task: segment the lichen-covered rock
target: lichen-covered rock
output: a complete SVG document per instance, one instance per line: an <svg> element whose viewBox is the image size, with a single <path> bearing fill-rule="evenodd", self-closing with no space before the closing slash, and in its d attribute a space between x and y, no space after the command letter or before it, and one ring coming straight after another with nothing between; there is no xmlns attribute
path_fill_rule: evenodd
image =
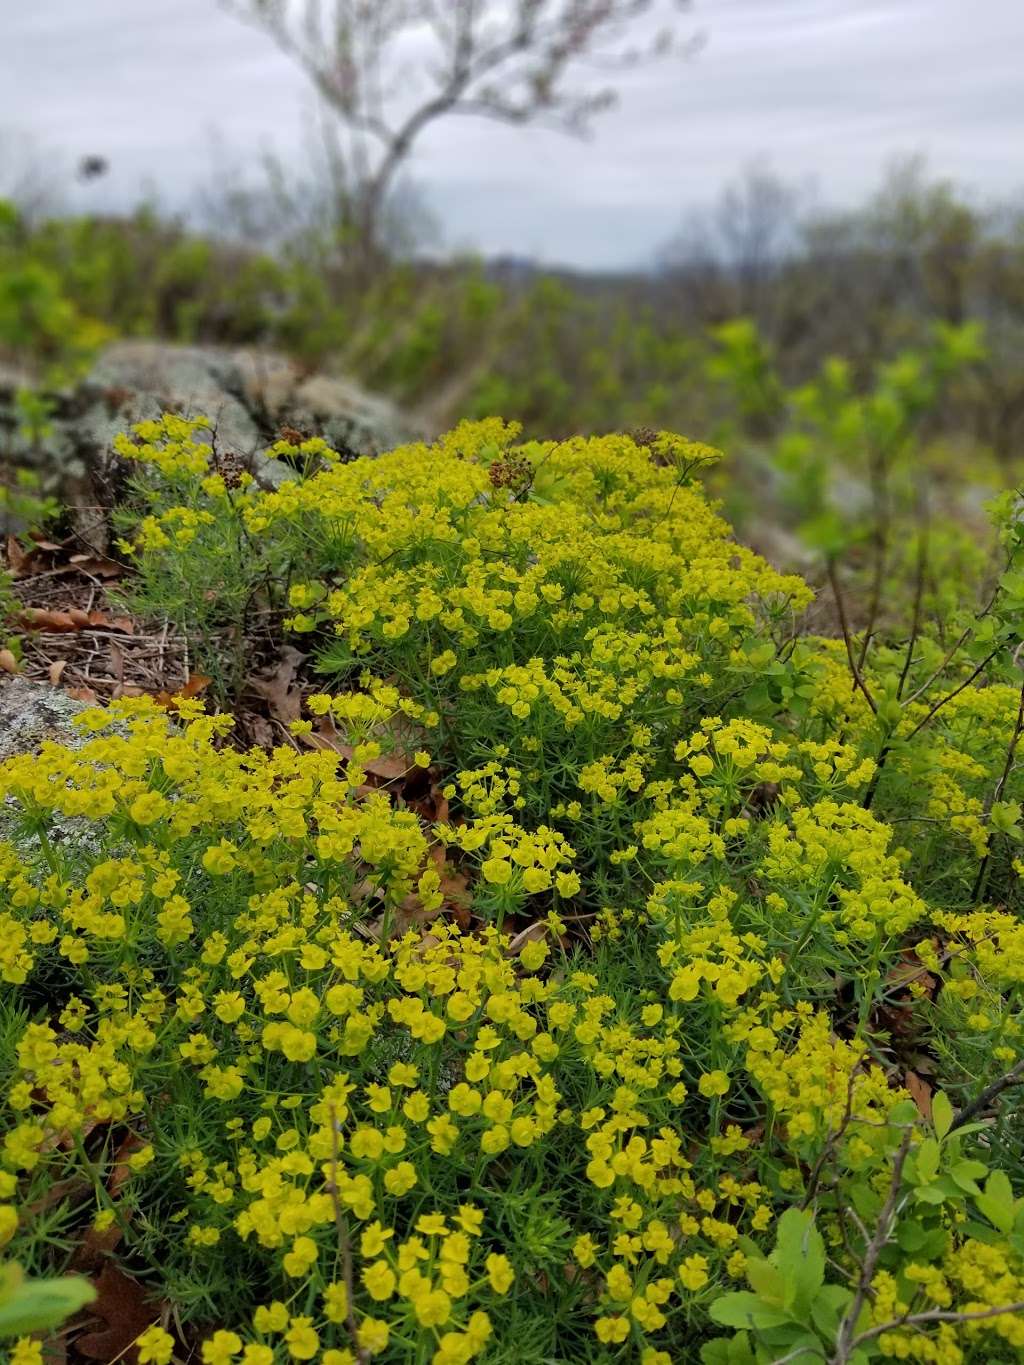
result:
<svg viewBox="0 0 1024 1365"><path fill-rule="evenodd" d="M90 737L73 724L74 717L87 708L88 704L74 699L61 689L17 677L0 679L0 763L20 753L37 753L45 743L52 742L71 748L80 748ZM78 816L56 815L51 822L47 836L51 847L72 850L92 849L95 844L95 832L88 820ZM16 805L9 799L0 804L0 840L12 842L23 857L39 848L39 835L28 831L15 817Z"/></svg>
<svg viewBox="0 0 1024 1365"><path fill-rule="evenodd" d="M0 762L18 753L36 752L47 740L77 748L85 740L73 723L73 718L86 708L86 703L73 699L63 690L18 677L9 677L0 682Z"/></svg>
<svg viewBox="0 0 1024 1365"><path fill-rule="evenodd" d="M287 465L264 454L284 426L323 436L344 456L375 455L422 434L387 399L368 393L347 378L310 374L290 358L271 352L177 345L159 341L128 340L112 344L101 354L84 380L72 389L45 395L50 411L47 434L33 443L21 436L16 394L27 378L16 371L0 370L0 452L9 462L35 468L47 487L75 510L76 529L95 549L105 550L108 534L104 512L115 503L123 470L111 453L112 437L132 424L170 410L185 416L203 414L212 419L217 450L244 463L264 486L276 486L293 473Z"/></svg>

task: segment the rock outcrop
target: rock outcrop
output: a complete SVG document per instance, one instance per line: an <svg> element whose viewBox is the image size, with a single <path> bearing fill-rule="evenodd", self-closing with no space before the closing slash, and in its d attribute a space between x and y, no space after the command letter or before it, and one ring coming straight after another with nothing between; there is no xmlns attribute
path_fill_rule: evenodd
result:
<svg viewBox="0 0 1024 1365"><path fill-rule="evenodd" d="M46 434L32 441L19 431L24 423L15 398L19 389L28 386L28 377L8 368L0 368L0 456L6 463L35 469L45 486L74 510L77 530L98 549L105 548L105 510L116 501L118 480L124 472L110 454L113 436L133 423L171 410L182 415L207 415L215 425L217 449L242 461L264 485L273 486L292 475L288 466L264 454L284 426L322 436L344 456L375 455L422 434L389 400L367 392L348 378L309 372L290 359L274 352L183 346L157 341L128 340L113 344L101 354L84 380L73 388L44 396L50 410Z"/></svg>

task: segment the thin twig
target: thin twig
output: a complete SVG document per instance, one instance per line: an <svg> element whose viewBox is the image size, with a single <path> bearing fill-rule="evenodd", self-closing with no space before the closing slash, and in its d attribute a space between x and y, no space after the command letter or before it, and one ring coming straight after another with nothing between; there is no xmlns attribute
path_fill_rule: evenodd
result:
<svg viewBox="0 0 1024 1365"><path fill-rule="evenodd" d="M830 1133L808 1177L807 1188L800 1209L806 1210L814 1198L827 1160L833 1155L840 1140L851 1122L854 1096L855 1080L863 1063L859 1060L849 1073L844 1111L840 1124L834 1133Z"/></svg>
<svg viewBox="0 0 1024 1365"><path fill-rule="evenodd" d="M346 1319L352 1347L360 1365L366 1365L370 1354L359 1344L354 1305L354 1279L351 1246L346 1219L341 1204L338 1182L339 1145L337 1115L332 1105L329 1112L331 1131L331 1179L329 1190L332 1201L342 1266L343 1281L346 1292Z"/></svg>
<svg viewBox="0 0 1024 1365"><path fill-rule="evenodd" d="M920 633L921 617L928 556L928 523L926 518L918 536L918 551L916 559L914 600L911 629L904 663L897 689L897 699L901 701L912 665L914 653Z"/></svg>
<svg viewBox="0 0 1024 1365"><path fill-rule="evenodd" d="M853 1351L858 1319L868 1297L877 1263L891 1236L904 1168L914 1129L907 1127L895 1157L888 1194L871 1239L866 1247L853 1300L840 1326L833 1365L845 1365Z"/></svg>
<svg viewBox="0 0 1024 1365"><path fill-rule="evenodd" d="M798 1347L784 1356L777 1358L771 1362L771 1365L789 1365L789 1362L795 1361L804 1356L811 1355L823 1360L825 1359L824 1354L821 1349L807 1345L803 1345Z"/></svg>
<svg viewBox="0 0 1024 1365"><path fill-rule="evenodd" d="M835 601L850 669L856 686L863 694L873 714L877 714L877 706L865 683L860 668L854 655L852 640L844 600L837 576L834 557L830 555L826 561L827 572Z"/></svg>
<svg viewBox="0 0 1024 1365"><path fill-rule="evenodd" d="M974 682L1003 646L1000 645L990 652L963 682L941 698L933 705L922 719L905 738L909 742L935 715L945 705Z"/></svg>
<svg viewBox="0 0 1024 1365"><path fill-rule="evenodd" d="M891 519L888 498L886 453L884 449L872 453L870 478L874 508L874 523L872 537L874 564L868 614L858 659L858 667L863 670L879 614L887 560Z"/></svg>
<svg viewBox="0 0 1024 1365"><path fill-rule="evenodd" d="M919 699L941 675L980 622L986 619L992 611L999 597L1001 582L1000 578L991 594L987 603L973 620L963 631L936 669L929 676L906 700L907 705ZM1003 573L1009 572L1017 552L1016 547L1008 557Z"/></svg>
<svg viewBox="0 0 1024 1365"><path fill-rule="evenodd" d="M1005 762L999 779L994 790L986 801L984 809L984 817L987 821L995 804L1000 800L1013 766L1017 748L1024 728L1024 681L1022 681L1017 715L1013 732L1008 747ZM972 902L977 905L984 892L991 856L991 834L989 834L989 842L979 867L972 894Z"/></svg>
<svg viewBox="0 0 1024 1365"><path fill-rule="evenodd" d="M858 1335L851 1343L851 1349L855 1350L863 1344L889 1331L897 1330L902 1327L926 1325L933 1323L963 1323L973 1321L979 1321L1009 1314L1024 1312L1024 1300L983 1310L959 1312L954 1310L934 1309L908 1315L871 1328Z"/></svg>
<svg viewBox="0 0 1024 1365"><path fill-rule="evenodd" d="M1007 1089L1024 1082L1024 1059L1021 1059L1011 1070L984 1089L974 1100L957 1111L953 1120L953 1127L960 1127L985 1111L994 1100Z"/></svg>

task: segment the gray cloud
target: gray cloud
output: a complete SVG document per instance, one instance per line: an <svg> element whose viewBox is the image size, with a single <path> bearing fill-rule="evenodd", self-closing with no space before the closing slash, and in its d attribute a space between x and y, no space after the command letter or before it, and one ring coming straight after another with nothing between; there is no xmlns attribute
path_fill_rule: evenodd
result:
<svg viewBox="0 0 1024 1365"><path fill-rule="evenodd" d="M602 121L593 142L579 143L542 129L513 129L463 118L435 125L419 147L412 169L442 216L451 243L589 265L617 265L644 260L669 235L684 210L706 202L748 161L768 161L783 175L816 182L826 201L850 201L870 189L884 163L900 153L922 151L935 172L953 176L982 198L1009 194L1024 182L1024 5L1014 0L965 5L962 0L699 0L683 24L708 36L698 56L629 72L622 81L622 105ZM18 129L69 160L93 151L111 159L109 179L75 191L75 202L126 205L148 183L167 206L181 206L210 171L209 132L215 127L242 162L268 142L290 158L300 154L311 103L305 80L264 37L223 13L213 0L0 0L0 130Z"/></svg>

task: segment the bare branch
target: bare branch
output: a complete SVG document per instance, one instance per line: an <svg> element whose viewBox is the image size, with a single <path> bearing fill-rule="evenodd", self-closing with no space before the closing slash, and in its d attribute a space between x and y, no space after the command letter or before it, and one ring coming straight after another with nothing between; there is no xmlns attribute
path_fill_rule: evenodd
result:
<svg viewBox="0 0 1024 1365"><path fill-rule="evenodd" d="M839 581L834 557L827 557L827 571L836 606L848 661L855 687L861 691L873 714L877 714L877 706L872 695L866 685L853 649L853 644L844 599Z"/></svg>
<svg viewBox="0 0 1024 1365"><path fill-rule="evenodd" d="M984 1089L975 1099L963 1107L955 1114L953 1122L954 1127L959 1127L984 1113L995 1099L1007 1089L1024 1082L1024 1059L1021 1059L1011 1070Z"/></svg>
<svg viewBox="0 0 1024 1365"><path fill-rule="evenodd" d="M346 1293L346 1323L353 1351L360 1365L365 1365L369 1358L368 1353L359 1343L354 1303L354 1278L350 1239L347 1221L342 1207L338 1181L339 1159L339 1129L336 1111L332 1104L329 1115L331 1127L331 1177L328 1190L332 1203L342 1265L343 1282Z"/></svg>
<svg viewBox="0 0 1024 1365"><path fill-rule="evenodd" d="M225 10L265 32L307 75L320 96L342 122L352 142L346 161L352 169L354 210L347 216L361 227L366 249L378 251L381 217L397 175L426 126L451 113L479 115L514 124L536 123L576 134L587 133L594 119L614 102L614 90L603 84L595 86L583 73L599 65L616 71L673 50L663 29L645 46L627 42L638 21L653 9L658 0L220 0Z"/></svg>
<svg viewBox="0 0 1024 1365"><path fill-rule="evenodd" d="M833 1365L845 1365L854 1349L857 1323L868 1296L877 1263L892 1234L904 1168L909 1151L913 1133L912 1128L907 1128L895 1157L889 1190L871 1239L866 1248L852 1302L840 1325Z"/></svg>
<svg viewBox="0 0 1024 1365"><path fill-rule="evenodd" d="M896 1330L902 1327L927 1325L933 1323L962 1323L985 1320L1004 1315L1024 1312L1024 1300L1009 1304L993 1307L983 1310L960 1312L952 1310L929 1310L907 1315L873 1327L855 1337L851 1343L851 1350L855 1350L861 1345L887 1332Z"/></svg>
<svg viewBox="0 0 1024 1365"><path fill-rule="evenodd" d="M1022 681L1016 720L1008 747L1002 772L994 790L986 800L984 808L984 819L988 820L995 804L1001 800L1004 789L1014 767L1017 749L1024 729L1024 681ZM991 858L991 845L992 835L990 831L988 846L979 866L972 894L972 903L977 904L981 901L986 887Z"/></svg>

